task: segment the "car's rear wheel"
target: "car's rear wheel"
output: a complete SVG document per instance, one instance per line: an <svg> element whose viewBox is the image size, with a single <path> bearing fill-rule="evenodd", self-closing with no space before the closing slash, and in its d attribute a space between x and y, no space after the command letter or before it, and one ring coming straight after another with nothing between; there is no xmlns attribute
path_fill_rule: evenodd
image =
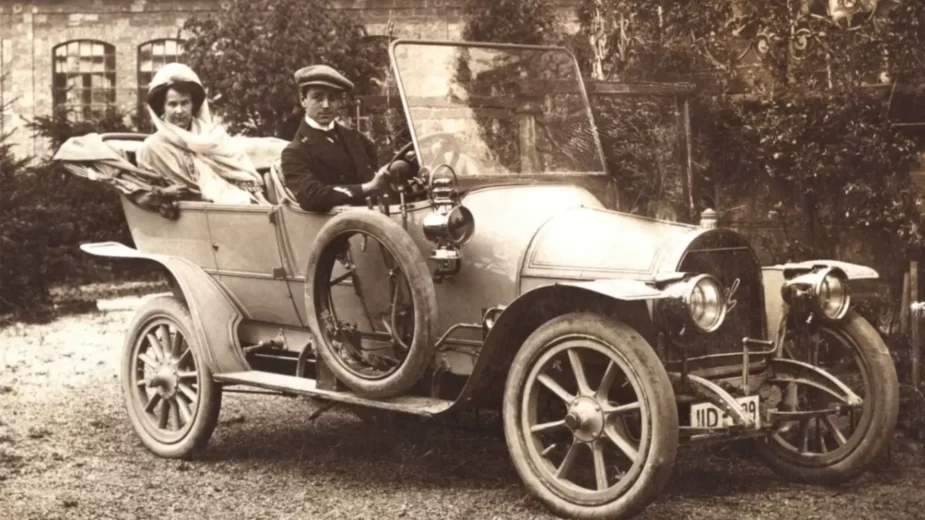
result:
<svg viewBox="0 0 925 520"><path fill-rule="evenodd" d="M679 428L677 406L667 373L650 345L633 329L617 320L589 313L574 313L551 320L531 334L516 355L507 378L503 406L503 420L507 445L516 469L529 490L556 513L574 518L628 518L640 512L656 497L670 478L678 445Z"/></svg>
<svg viewBox="0 0 925 520"><path fill-rule="evenodd" d="M838 484L854 478L866 469L891 441L898 414L899 388L895 367L888 349L875 329L862 317L851 311L842 322L835 324L821 324L802 346L785 341L785 357L808 363L835 376L864 401L859 408L849 407L839 398L803 381L781 385L781 408L793 414L794 419L775 422L772 435L756 441L755 446L760 459L774 471L793 481L816 484ZM831 413L812 413L819 410Z"/></svg>
<svg viewBox="0 0 925 520"><path fill-rule="evenodd" d="M396 222L379 212L359 210L345 212L334 217L321 229L314 242L308 264L305 295L309 325L317 342L318 355L340 381L355 392L374 398L395 396L406 392L418 382L433 360L436 344L437 302L430 270L418 247L406 231Z"/></svg>
<svg viewBox="0 0 925 520"><path fill-rule="evenodd" d="M159 296L150 300L139 309L131 325L125 342L121 367L123 396L131 423L145 446L154 453L164 458L185 458L204 447L210 438L218 421L222 394L221 387L214 382L211 372L204 363L188 309L173 296Z"/></svg>

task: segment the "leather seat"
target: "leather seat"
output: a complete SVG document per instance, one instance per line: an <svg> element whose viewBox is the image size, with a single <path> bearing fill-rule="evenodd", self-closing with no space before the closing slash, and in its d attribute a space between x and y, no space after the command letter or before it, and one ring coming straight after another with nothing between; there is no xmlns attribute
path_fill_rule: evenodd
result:
<svg viewBox="0 0 925 520"><path fill-rule="evenodd" d="M277 159L271 166L269 170L263 176L266 187L266 195L268 200L273 204L279 204L285 201L296 205L295 198L291 191L286 187L281 169L281 159Z"/></svg>

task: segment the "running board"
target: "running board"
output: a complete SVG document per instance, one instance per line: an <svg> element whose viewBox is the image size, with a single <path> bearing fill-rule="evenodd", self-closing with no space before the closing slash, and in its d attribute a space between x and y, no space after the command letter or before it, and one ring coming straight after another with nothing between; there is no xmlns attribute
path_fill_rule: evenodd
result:
<svg viewBox="0 0 925 520"><path fill-rule="evenodd" d="M447 410L453 405L453 401L419 396L400 396L379 400L366 398L349 391L332 391L317 388L316 379L292 376L262 371L253 370L213 375L216 381L225 384L238 384L278 391L288 394L304 395L348 404L418 415L428 417L437 415Z"/></svg>

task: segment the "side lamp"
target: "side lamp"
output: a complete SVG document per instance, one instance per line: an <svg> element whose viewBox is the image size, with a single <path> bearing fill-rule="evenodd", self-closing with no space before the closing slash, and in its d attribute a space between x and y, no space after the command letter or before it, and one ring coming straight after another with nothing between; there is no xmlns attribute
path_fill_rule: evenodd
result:
<svg viewBox="0 0 925 520"><path fill-rule="evenodd" d="M429 183L429 193L432 204L432 212L423 219L423 230L425 238L436 245L430 257L437 262L436 281L441 281L444 277L457 274L461 267L462 254L459 248L470 240L475 230L474 216L470 210L461 204L456 187L456 175L449 166L442 165L431 172ZM452 175L436 177L436 172L442 169L448 170Z"/></svg>

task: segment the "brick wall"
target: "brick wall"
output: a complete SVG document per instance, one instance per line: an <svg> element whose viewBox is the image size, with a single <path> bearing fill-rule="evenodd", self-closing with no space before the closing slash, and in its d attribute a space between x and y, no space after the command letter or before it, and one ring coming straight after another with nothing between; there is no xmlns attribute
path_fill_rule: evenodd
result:
<svg viewBox="0 0 925 520"><path fill-rule="evenodd" d="M193 13L215 12L222 8L223 0L72 0L38 0L27 2L0 0L0 105L12 100L12 105L3 115L1 132L13 131L14 152L20 156L40 156L48 153L44 142L31 136L23 124L37 116L50 115L52 108L53 49L58 44L77 39L100 40L114 45L116 52L116 105L122 109L134 108L137 97L137 50L139 45L154 39L175 37L187 18ZM335 7L356 12L371 34L386 35L391 24L395 38L459 39L464 22L461 13L462 0L334 0ZM566 22L570 19L574 0L558 0Z"/></svg>

